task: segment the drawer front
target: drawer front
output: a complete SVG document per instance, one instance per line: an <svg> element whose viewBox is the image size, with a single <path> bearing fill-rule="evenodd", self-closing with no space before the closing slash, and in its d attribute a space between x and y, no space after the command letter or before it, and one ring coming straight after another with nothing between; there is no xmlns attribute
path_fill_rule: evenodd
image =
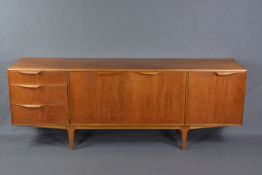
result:
<svg viewBox="0 0 262 175"><path fill-rule="evenodd" d="M193 72L189 73L188 92L188 105L187 120L186 118L188 124L242 124L245 90L246 76L246 72L234 73L230 73L200 72Z"/></svg>
<svg viewBox="0 0 262 175"><path fill-rule="evenodd" d="M8 71L9 77L9 83L14 84L66 84L67 82L67 77L66 72L54 71L38 71L22 70L20 71Z"/></svg>
<svg viewBox="0 0 262 175"><path fill-rule="evenodd" d="M11 103L14 104L55 104L66 105L68 104L67 93L67 85L32 85L12 84L10 85Z"/></svg>
<svg viewBox="0 0 262 175"><path fill-rule="evenodd" d="M41 125L64 124L68 124L68 106L66 105L11 105L12 113L12 120L13 124L17 124L24 125L22 124L28 125L32 124L33 125Z"/></svg>

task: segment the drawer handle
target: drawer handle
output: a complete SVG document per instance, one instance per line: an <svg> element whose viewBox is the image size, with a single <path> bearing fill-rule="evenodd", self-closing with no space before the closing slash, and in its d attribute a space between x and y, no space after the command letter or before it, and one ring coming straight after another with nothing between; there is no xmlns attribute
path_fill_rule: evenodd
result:
<svg viewBox="0 0 262 175"><path fill-rule="evenodd" d="M100 75L112 75L118 73L116 72L112 72L102 71L100 72L96 72Z"/></svg>
<svg viewBox="0 0 262 175"><path fill-rule="evenodd" d="M145 72L141 71L143 72L136 72L143 75L156 75L160 72L152 71L143 71Z"/></svg>
<svg viewBox="0 0 262 175"><path fill-rule="evenodd" d="M19 106L27 108L39 108L45 106L43 105L19 105Z"/></svg>
<svg viewBox="0 0 262 175"><path fill-rule="evenodd" d="M19 71L19 73L30 75L36 75L41 73L41 71Z"/></svg>
<svg viewBox="0 0 262 175"><path fill-rule="evenodd" d="M38 88L39 88L43 85L25 85L19 84L21 85L17 85L17 86L25 88L33 88L31 89Z"/></svg>
<svg viewBox="0 0 262 175"><path fill-rule="evenodd" d="M234 74L236 72L216 72L216 75L221 76L225 76Z"/></svg>

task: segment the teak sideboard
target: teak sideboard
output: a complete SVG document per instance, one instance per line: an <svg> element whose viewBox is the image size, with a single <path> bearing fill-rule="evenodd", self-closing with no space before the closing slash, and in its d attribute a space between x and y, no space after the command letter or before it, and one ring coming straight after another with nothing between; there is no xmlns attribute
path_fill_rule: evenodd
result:
<svg viewBox="0 0 262 175"><path fill-rule="evenodd" d="M241 126L243 121L244 98L247 74L247 70L233 59L107 59L89 59L29 58L23 58L8 68L9 89L10 97L10 105L13 125L52 128L67 129L70 148L74 148L74 131L80 129L96 130L101 129L164 129L181 131L181 148L186 149L188 131L192 129L231 126Z"/></svg>

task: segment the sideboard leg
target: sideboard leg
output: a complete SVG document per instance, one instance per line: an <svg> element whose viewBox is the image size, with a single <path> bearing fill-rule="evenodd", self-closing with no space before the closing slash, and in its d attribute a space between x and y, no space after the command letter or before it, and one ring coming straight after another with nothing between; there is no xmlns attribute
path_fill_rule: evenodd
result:
<svg viewBox="0 0 262 175"><path fill-rule="evenodd" d="M69 143L69 147L72 149L75 149L74 138L75 132L74 134L75 130L75 129L70 127L68 128L67 129Z"/></svg>
<svg viewBox="0 0 262 175"><path fill-rule="evenodd" d="M183 149L187 149L187 144L188 134L189 128L188 127L184 127L180 129L181 131L181 148Z"/></svg>

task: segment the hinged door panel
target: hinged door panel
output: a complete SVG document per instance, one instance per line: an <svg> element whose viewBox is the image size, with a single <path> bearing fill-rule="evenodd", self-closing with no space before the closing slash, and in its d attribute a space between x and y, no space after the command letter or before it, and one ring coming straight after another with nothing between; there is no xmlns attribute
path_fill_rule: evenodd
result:
<svg viewBox="0 0 262 175"><path fill-rule="evenodd" d="M147 71L145 72L129 72L128 93L128 115L125 121L126 123L147 124L184 124L185 96L186 72L179 72L167 71L157 72Z"/></svg>
<svg viewBox="0 0 262 175"><path fill-rule="evenodd" d="M70 72L70 88L71 110L71 124L112 124L123 123L124 118L126 114L126 77L124 72L110 72L104 71L102 72L89 71L85 72Z"/></svg>
<svg viewBox="0 0 262 175"><path fill-rule="evenodd" d="M231 72L193 72L189 74L188 91L187 120L186 118L188 124L242 124L245 91L246 73L244 72L235 73Z"/></svg>

